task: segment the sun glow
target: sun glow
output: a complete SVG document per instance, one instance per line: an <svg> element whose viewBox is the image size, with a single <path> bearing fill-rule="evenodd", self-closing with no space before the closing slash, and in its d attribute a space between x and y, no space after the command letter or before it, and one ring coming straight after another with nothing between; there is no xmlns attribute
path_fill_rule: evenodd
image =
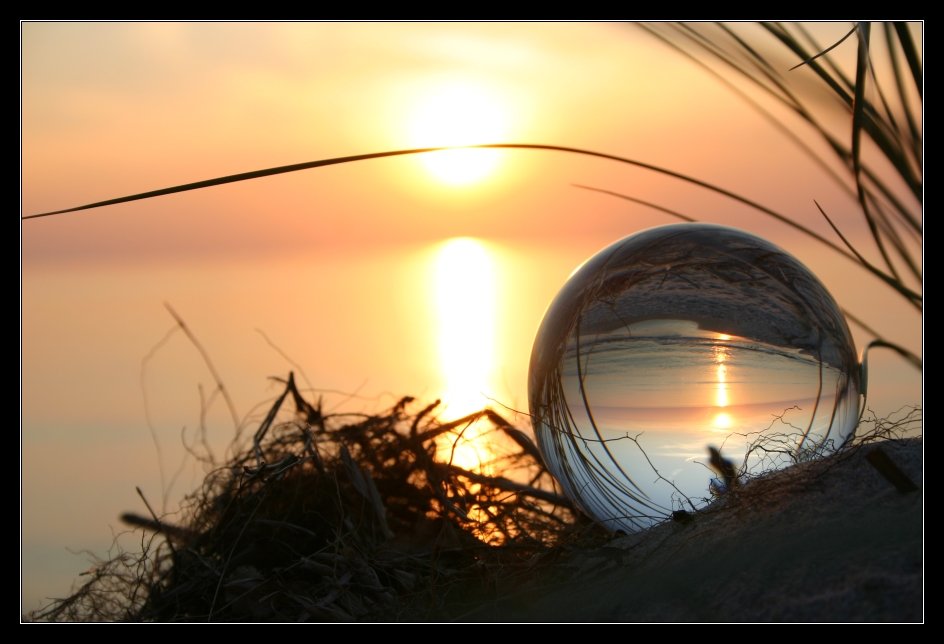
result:
<svg viewBox="0 0 944 644"><path fill-rule="evenodd" d="M468 84L454 84L439 87L433 92L426 96L414 118L412 132L414 144L423 147L458 146L500 142L505 138L507 126L506 115L493 95L483 88ZM502 152L498 150L452 150L421 155L422 161L431 172L441 180L452 185L468 184L482 179L494 170Z"/></svg>

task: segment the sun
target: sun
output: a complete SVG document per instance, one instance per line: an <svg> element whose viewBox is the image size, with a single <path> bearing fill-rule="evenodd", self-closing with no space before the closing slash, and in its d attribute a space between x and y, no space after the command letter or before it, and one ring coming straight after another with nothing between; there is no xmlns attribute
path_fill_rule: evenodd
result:
<svg viewBox="0 0 944 644"><path fill-rule="evenodd" d="M507 116L499 100L488 89L472 84L457 84L440 85L423 97L414 115L412 126L412 139L417 147L435 147L469 145L500 142L505 138L507 127ZM500 150L452 150L422 155L422 163L441 181L454 185L470 184L483 179L495 170L501 154Z"/></svg>

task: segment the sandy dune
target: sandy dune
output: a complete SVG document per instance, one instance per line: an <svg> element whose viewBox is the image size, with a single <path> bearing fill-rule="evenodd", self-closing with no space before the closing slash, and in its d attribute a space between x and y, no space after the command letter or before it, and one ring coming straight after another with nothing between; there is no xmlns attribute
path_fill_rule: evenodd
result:
<svg viewBox="0 0 944 644"><path fill-rule="evenodd" d="M589 621L735 621L908 622L923 621L923 441L919 438L868 444L844 455L789 468L751 483L690 522L663 524L644 534L619 538L600 549L582 552L529 589L483 607L464 618L469 620L582 622ZM919 489L902 493L865 458L878 445Z"/></svg>

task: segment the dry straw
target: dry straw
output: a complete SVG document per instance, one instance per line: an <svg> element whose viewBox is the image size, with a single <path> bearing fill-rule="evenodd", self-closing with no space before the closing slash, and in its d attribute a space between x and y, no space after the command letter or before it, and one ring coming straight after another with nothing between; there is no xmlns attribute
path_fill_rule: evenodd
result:
<svg viewBox="0 0 944 644"><path fill-rule="evenodd" d="M606 534L578 514L567 498L560 495L529 438L490 409L449 422L436 420L438 401L419 409L412 398L405 398L381 414L327 414L303 397L291 375L250 441L234 446L235 457L211 470L200 489L186 498L176 524L152 516L122 515L126 523L146 529L139 553L123 553L95 565L88 580L69 598L32 617L46 620L214 621L397 620L452 619L499 594L509 592L569 542L600 543ZM489 457L480 468L505 475L490 475L469 471L451 462L452 448L476 424L490 443Z"/></svg>

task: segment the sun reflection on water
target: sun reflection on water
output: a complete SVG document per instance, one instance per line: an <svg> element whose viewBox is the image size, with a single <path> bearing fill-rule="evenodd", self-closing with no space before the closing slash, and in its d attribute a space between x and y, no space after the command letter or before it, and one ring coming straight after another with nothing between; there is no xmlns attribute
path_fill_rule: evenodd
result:
<svg viewBox="0 0 944 644"><path fill-rule="evenodd" d="M438 345L445 390L442 397L446 407L443 418L455 419L484 408L488 401L482 394L488 389L495 362L495 269L493 259L484 244L474 238L455 238L445 242L439 250L435 264L436 286L436 304L439 320L439 334ZM483 462L489 459L489 448L479 439L487 424L479 421L453 435L439 446L442 456L463 468L482 471Z"/></svg>
<svg viewBox="0 0 944 644"><path fill-rule="evenodd" d="M730 404L727 377L728 368L725 362L728 356L728 348L721 346L715 346L714 351L717 365L716 370L717 388L715 400L716 407L726 407ZM733 420L729 413L719 413L714 418L713 425L718 428L728 428L732 426ZM718 340L727 340L731 337L724 334L720 334Z"/></svg>

